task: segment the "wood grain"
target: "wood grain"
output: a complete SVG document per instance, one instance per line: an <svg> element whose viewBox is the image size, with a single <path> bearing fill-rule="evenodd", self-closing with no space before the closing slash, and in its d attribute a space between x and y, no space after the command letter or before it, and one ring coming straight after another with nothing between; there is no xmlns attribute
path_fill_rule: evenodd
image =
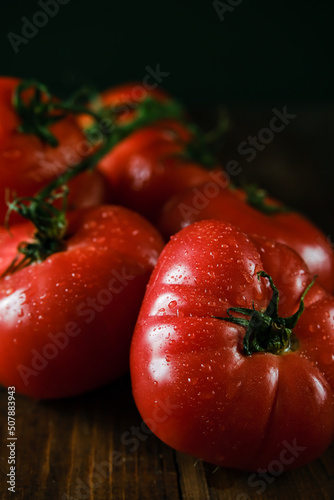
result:
<svg viewBox="0 0 334 500"><path fill-rule="evenodd" d="M3 388L0 393L1 425L0 499L12 498L26 500L104 500L108 499L119 500L274 500L278 499L327 500L334 498L334 445L322 457L306 467L270 478L272 482L250 480L249 473L215 467L169 448L145 428L137 411L131 395L130 381L127 376L112 385L79 397L56 401L33 401L18 395L16 399L17 465L16 492L15 496L7 491L6 476L8 472L6 440L7 436L7 392Z"/></svg>

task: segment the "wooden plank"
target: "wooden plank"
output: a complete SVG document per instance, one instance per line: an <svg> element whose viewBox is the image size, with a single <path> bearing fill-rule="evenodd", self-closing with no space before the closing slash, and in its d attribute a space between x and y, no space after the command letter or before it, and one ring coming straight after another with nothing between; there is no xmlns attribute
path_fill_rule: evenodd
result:
<svg viewBox="0 0 334 500"><path fill-rule="evenodd" d="M210 500L210 496L205 476L203 462L195 459L191 456L176 451L176 462L180 478L179 481L180 481L182 497L187 500Z"/></svg>
<svg viewBox="0 0 334 500"><path fill-rule="evenodd" d="M217 469L207 463L205 469L207 482L212 500L247 500L251 499L264 500L296 499L307 500L330 500L334 498L334 442L333 445L325 452L323 456L309 465L296 470L291 471L280 474L276 477L269 474L255 476L251 473L221 468Z"/></svg>
<svg viewBox="0 0 334 500"><path fill-rule="evenodd" d="M249 480L250 473L220 468L196 460L190 456L174 451L145 429L132 398L129 378L125 377L116 383L102 389L79 397L64 400L39 402L17 395L16 401L17 455L17 485L15 498L20 500L67 500L76 499L103 500L107 499L124 500L275 500L283 498L289 500L331 500L334 496L334 445L330 447L321 458L306 467L280 475L269 482ZM6 476L8 472L6 440L7 436L7 392L2 388L0 396L1 422L0 498L14 498L7 490Z"/></svg>

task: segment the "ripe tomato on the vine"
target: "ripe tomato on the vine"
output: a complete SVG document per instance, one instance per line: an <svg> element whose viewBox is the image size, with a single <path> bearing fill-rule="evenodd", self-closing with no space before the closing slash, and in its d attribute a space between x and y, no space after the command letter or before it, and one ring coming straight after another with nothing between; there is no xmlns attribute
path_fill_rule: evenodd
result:
<svg viewBox="0 0 334 500"><path fill-rule="evenodd" d="M96 95L96 96L89 105L93 109L97 111L106 110L113 110L117 108L117 111L115 116L117 124L130 122L134 117L139 104L146 98L153 98L161 102L166 102L172 99L165 91L159 88L151 88L151 87L139 82L132 82L109 88ZM89 128L93 123L91 118L86 115L80 115L78 119L80 126L85 129Z"/></svg>
<svg viewBox="0 0 334 500"><path fill-rule="evenodd" d="M6 386L15 386L18 392L36 398L56 398L78 394L108 383L124 373L128 367L130 341L148 280L163 246L161 238L155 229L141 216L122 207L102 206L70 213L67 231L62 242L62 248L42 261L38 261L12 272L8 271L0 280L0 383ZM23 242L33 242L35 229L31 222L12 226L12 236L0 227L0 276L7 269L17 254L17 246Z"/></svg>
<svg viewBox="0 0 334 500"><path fill-rule="evenodd" d="M116 135L123 129L133 126L130 132L120 136L119 141L114 146L98 163L98 169L104 176L111 191L113 200L129 208L137 211L153 222L157 221L162 206L172 196L188 188L210 180L209 172L196 159L188 154L188 146L201 142L196 127L185 122L185 113L180 104L159 88L152 89L137 83L129 83L105 91L89 104L92 109L103 115ZM94 123L89 116L79 116L79 122L88 135L94 130ZM202 144L202 154L206 152Z"/></svg>
<svg viewBox="0 0 334 500"><path fill-rule="evenodd" d="M161 217L157 225L162 234L167 238L194 222L209 219L214 219L226 221L238 227L243 231L250 234L257 234L285 244L291 247L299 253L308 266L312 275L318 275L318 281L326 290L332 293L334 289L334 254L333 249L326 237L314 224L301 214L292 210L281 210L281 205L275 200L263 197L259 189L259 197L256 191L251 193L251 199L245 190L226 187L222 188L213 184L212 180L195 189L189 189L169 200L163 208Z"/></svg>
<svg viewBox="0 0 334 500"><path fill-rule="evenodd" d="M192 224L175 235L163 250L149 282L132 341L130 356L130 366L134 399L143 419L164 442L177 449L217 465L247 470L267 469L274 463L279 463L281 470L298 467L320 456L333 439L334 431L334 299L313 278L300 256L292 249L282 244L259 237L249 237L238 229L221 221L208 220ZM160 418L159 404L167 401L170 408L167 418Z"/></svg>
<svg viewBox="0 0 334 500"><path fill-rule="evenodd" d="M181 193L188 188L199 185L212 179L208 170L196 162L181 156L192 138L190 131L182 124L175 121L164 121L136 131L122 141L98 163L98 168L104 175L108 182L114 198L120 203L140 213L153 222L157 221L164 203L175 194Z"/></svg>
<svg viewBox="0 0 334 500"><path fill-rule="evenodd" d="M27 196L32 196L46 184L86 157L91 148L79 127L74 116L69 114L60 120L48 126L50 132L58 141L58 146L53 146L47 143L33 133L24 132L19 130L22 120L14 106L14 93L21 81L15 78L1 77L0 83L0 221L3 225L8 208L6 200L11 201L14 197ZM90 206L102 203L109 196L107 188L101 175L97 172L86 172L69 184L70 190L69 206L74 207ZM23 94L22 99L31 98L31 90L26 90ZM10 219L11 223L20 221L15 214ZM29 120L35 119L30 115Z"/></svg>

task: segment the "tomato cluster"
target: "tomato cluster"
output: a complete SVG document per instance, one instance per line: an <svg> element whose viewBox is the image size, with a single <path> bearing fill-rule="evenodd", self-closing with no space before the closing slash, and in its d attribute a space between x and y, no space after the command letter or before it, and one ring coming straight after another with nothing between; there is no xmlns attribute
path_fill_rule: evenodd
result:
<svg viewBox="0 0 334 500"><path fill-rule="evenodd" d="M223 168L209 150L204 134L190 122L181 105L160 89L150 90L134 83L107 90L83 103L77 98L62 101L50 95L44 84L2 77L0 87L0 382L32 398L56 398L76 395L117 379L130 368L134 399L145 422L168 445L218 465L249 470L264 469L278 459L284 469L300 466L319 456L332 441L334 432L334 265L333 249L321 231L302 215L288 209L259 189L230 186ZM167 418L157 418L162 403L168 410ZM287 460L286 450L299 450Z"/></svg>

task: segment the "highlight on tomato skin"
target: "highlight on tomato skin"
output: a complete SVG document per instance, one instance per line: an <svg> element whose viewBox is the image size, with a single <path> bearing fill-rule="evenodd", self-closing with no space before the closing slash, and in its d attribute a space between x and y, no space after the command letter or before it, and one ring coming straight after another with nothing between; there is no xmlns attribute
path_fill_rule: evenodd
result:
<svg viewBox="0 0 334 500"><path fill-rule="evenodd" d="M204 220L188 226L172 237L164 249L150 278L133 337L130 352L130 369L134 399L142 418L158 437L173 448L219 466L252 471L267 470L271 464L279 462L282 471L303 466L320 456L331 443L334 433L334 298L318 284L299 255L286 245L261 237L249 236L224 221ZM251 353L245 352L245 338L251 339ZM165 418L161 418L161 404L167 408ZM257 317L256 330L251 327Z"/></svg>
<svg viewBox="0 0 334 500"><path fill-rule="evenodd" d="M41 261L23 267L0 278L0 383L5 386L15 385L17 392L33 398L61 398L83 393L112 381L128 371L130 341L148 280L163 246L163 242L157 231L141 216L122 207L107 205L68 213L69 224L64 241L64 248ZM4 228L0 228L0 275L4 272L17 255L17 245L25 241L33 241L34 226L29 222L12 226L12 237Z"/></svg>
<svg viewBox="0 0 334 500"><path fill-rule="evenodd" d="M157 221L164 203L171 197L190 187L196 186L211 180L210 172L195 161L184 159L181 155L192 138L191 133L183 124L169 120L146 127L136 131L122 141L98 163L98 170L102 172L105 177L116 200L123 205L140 213L153 223Z"/></svg>
<svg viewBox="0 0 334 500"><path fill-rule="evenodd" d="M12 201L13 197L32 196L46 184L83 159L81 152L87 141L83 133L80 129L74 116L69 114L63 119L49 126L50 132L58 139L59 145L54 147L44 142L34 135L18 131L21 121L13 105L13 95L21 80L16 78L0 77L0 114L1 118L0 127L0 224L4 224L6 214L8 210L7 201ZM83 173L81 177L74 182L69 184L71 194L70 205L79 209L82 205L80 201L87 196L84 205L86 207L89 201L91 206L105 202L109 195L107 188L101 185L101 175L95 173ZM16 214L12 214L10 223L20 222L20 218ZM88 185L92 188L87 190Z"/></svg>
<svg viewBox="0 0 334 500"><path fill-rule="evenodd" d="M267 213L259 208L255 208L248 203L246 194L243 189L233 189L214 185L212 179L207 183L193 189L189 189L170 199L163 208L157 226L163 235L167 238L194 222L209 219L214 219L228 222L238 227L246 233L261 235L288 245L298 252L307 264L311 273L318 276L319 283L331 294L334 290L334 251L324 234L310 221L304 216L292 210ZM270 207L281 206L277 200L269 199ZM208 196L207 185L212 186Z"/></svg>

